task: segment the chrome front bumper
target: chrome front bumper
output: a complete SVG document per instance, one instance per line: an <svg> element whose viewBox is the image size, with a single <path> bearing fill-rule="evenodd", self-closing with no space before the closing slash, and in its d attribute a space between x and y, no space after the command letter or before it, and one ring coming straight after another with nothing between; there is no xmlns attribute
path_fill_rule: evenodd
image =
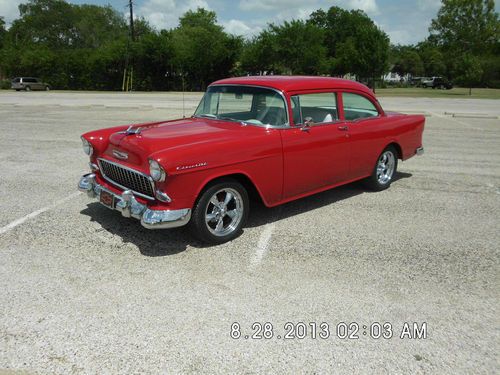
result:
<svg viewBox="0 0 500 375"><path fill-rule="evenodd" d="M81 177L78 185L78 189L86 194L91 198L97 198L100 202L100 195L101 191L105 191L114 196L114 209L121 212L122 216L130 218L131 217L140 220L142 225L148 229L163 229L179 227L187 224L191 217L191 209L167 210L153 210L138 202L130 190L126 190L120 195L114 193L96 182L94 173L90 173Z"/></svg>

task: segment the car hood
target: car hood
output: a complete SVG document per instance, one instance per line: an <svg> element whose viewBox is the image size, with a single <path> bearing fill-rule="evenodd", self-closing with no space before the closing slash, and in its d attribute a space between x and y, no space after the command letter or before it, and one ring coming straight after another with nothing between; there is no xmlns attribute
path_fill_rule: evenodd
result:
<svg viewBox="0 0 500 375"><path fill-rule="evenodd" d="M228 144L261 136L266 133L266 129L253 126L245 126L236 122L196 118L133 125L132 129L139 132L135 134L129 134L125 131L119 131L112 134L109 139L109 144L105 152L107 158L119 160L120 153L127 155L126 164L141 165L145 167L148 163L147 159L152 158L161 162L173 161L173 159L181 160L183 155L192 154L194 149L199 156L202 149L214 150L219 147L225 147L224 153L228 151L226 147Z"/></svg>

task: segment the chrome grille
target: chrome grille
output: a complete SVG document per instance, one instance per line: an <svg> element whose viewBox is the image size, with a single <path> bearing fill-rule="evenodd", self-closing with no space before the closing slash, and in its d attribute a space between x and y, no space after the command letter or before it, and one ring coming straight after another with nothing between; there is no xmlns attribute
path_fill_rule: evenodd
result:
<svg viewBox="0 0 500 375"><path fill-rule="evenodd" d="M148 199L154 199L154 192L153 183L150 177L142 173L123 166L100 158L99 161L101 172L104 178L114 184L124 189L129 189L138 195Z"/></svg>

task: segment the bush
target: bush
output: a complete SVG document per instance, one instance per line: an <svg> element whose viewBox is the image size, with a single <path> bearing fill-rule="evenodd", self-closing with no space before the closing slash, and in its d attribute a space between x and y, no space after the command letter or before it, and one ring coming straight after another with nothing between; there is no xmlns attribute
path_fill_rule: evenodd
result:
<svg viewBox="0 0 500 375"><path fill-rule="evenodd" d="M9 89L11 88L11 84L10 80L6 79L2 79L1 81L0 79L0 89L5 90L5 89Z"/></svg>

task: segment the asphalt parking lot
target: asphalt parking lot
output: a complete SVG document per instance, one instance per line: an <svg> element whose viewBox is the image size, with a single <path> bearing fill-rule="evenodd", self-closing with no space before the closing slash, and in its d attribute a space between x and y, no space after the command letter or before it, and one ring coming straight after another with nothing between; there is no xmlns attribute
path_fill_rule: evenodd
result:
<svg viewBox="0 0 500 375"><path fill-rule="evenodd" d="M232 243L205 248L191 238L185 229L150 231L76 192L77 179L86 171L88 161L81 148L80 133L93 129L129 123L175 118L182 115L182 94L42 93L0 92L0 211L0 373L196 373L459 373L497 374L500 336L499 308L500 176L500 100L382 98L384 109L427 113L424 143L426 154L399 164L399 174L389 190L374 194L355 183L271 209L256 207L243 234ZM328 323L331 333L330 338L297 338L283 339L286 322ZM251 339L253 322L272 323L275 335L270 339ZM405 323L426 324L426 338L399 338ZM358 338L340 338L336 333L342 322L359 324ZM393 338L371 338L375 322L392 324ZM201 95L185 94L185 114L191 114ZM238 339L230 338L231 325L237 321L243 335Z"/></svg>

